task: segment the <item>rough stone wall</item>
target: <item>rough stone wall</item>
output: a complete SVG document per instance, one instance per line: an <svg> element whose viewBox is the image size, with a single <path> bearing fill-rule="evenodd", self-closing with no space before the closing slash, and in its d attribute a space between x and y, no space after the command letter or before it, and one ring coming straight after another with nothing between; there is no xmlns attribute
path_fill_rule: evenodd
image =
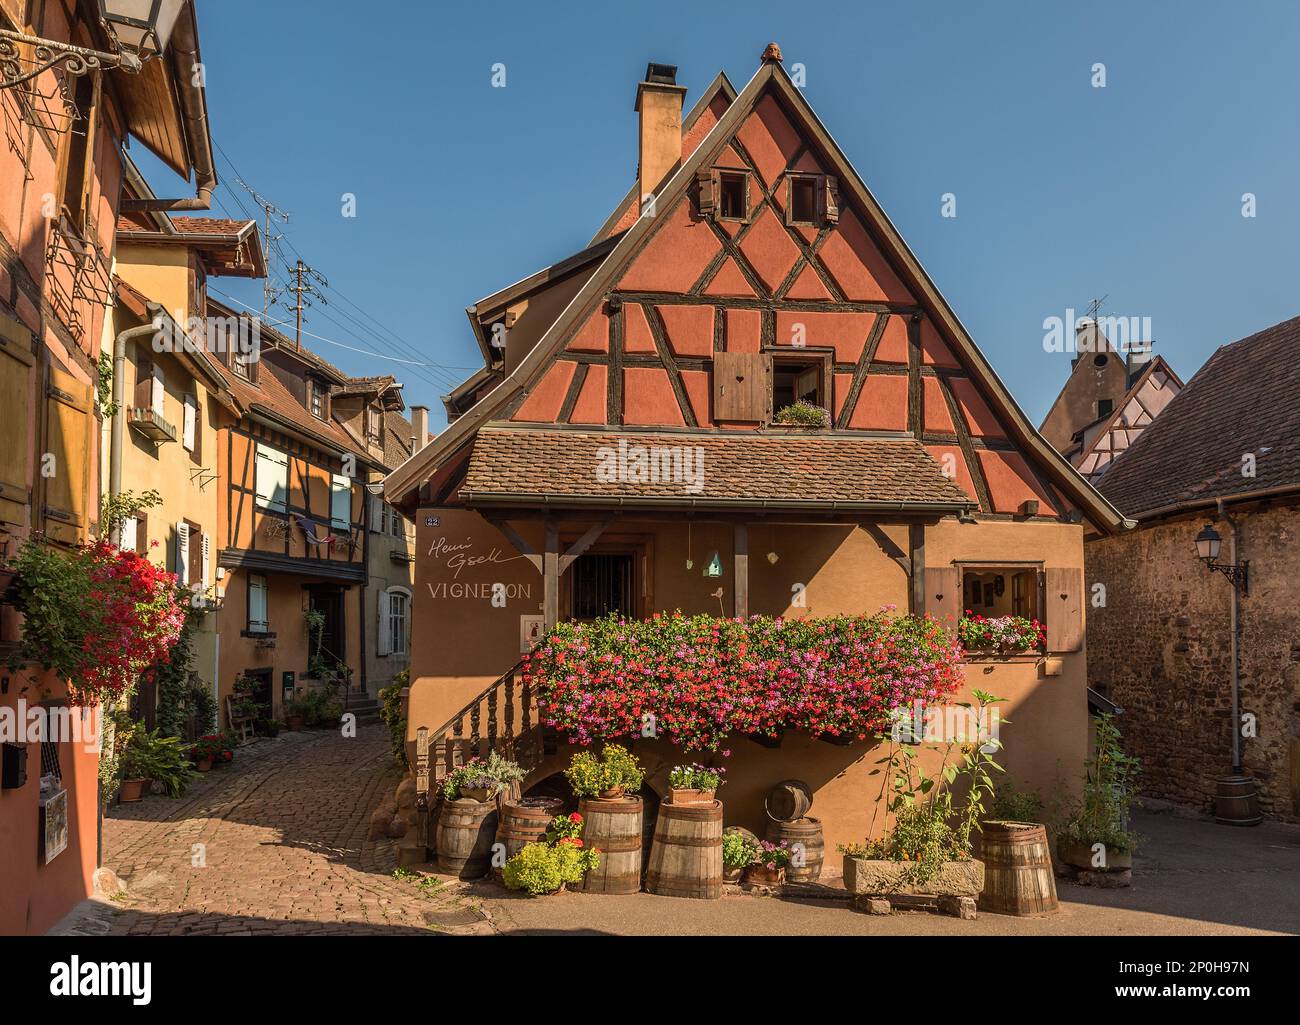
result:
<svg viewBox="0 0 1300 1025"><path fill-rule="evenodd" d="M1089 683L1126 709L1121 722L1128 750L1144 759L1143 793L1210 811L1217 779L1231 769L1231 713L1230 584L1223 575L1206 570L1195 556L1194 537L1212 515L1143 527L1121 536L1090 541L1085 547L1086 580L1094 600L1088 609L1087 642ZM1241 712L1255 715L1257 736L1243 739L1243 765L1259 781L1261 810L1267 815L1294 821L1300 818L1300 592L1300 508L1278 506L1239 514L1239 558L1250 559L1250 592L1241 603ZM1220 560L1228 562L1228 524L1214 520L1224 540ZM1105 585L1105 606L1095 604L1096 584Z"/></svg>

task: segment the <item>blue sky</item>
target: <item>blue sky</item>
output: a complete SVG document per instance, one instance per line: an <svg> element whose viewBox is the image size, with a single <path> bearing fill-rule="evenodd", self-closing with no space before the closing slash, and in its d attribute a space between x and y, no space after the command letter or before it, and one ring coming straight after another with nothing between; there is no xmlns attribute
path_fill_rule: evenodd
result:
<svg viewBox="0 0 1300 1025"><path fill-rule="evenodd" d="M352 374L397 373L409 403L427 403L442 424L441 394L481 363L463 311L468 303L582 248L629 186L636 168L634 91L648 60L677 64L689 105L721 68L740 89L753 74L769 39L807 70L806 96L1030 417L1039 421L1068 373L1068 357L1043 352L1043 320L1108 295L1104 313L1150 318L1156 347L1186 380L1218 346L1300 313L1296 242L1300 216L1299 5L1292 3L839 3L511 3L359 5L328 0L304 4L250 0L202 0L200 28L225 211L257 210L231 171L292 215L281 248L289 261L300 255L327 277L327 302L307 314L314 349ZM261 306L260 284L229 279L211 284L242 301ZM160 194L182 194L176 179L133 148ZM492 65L506 65L506 88L491 87ZM957 217L941 217L943 194L956 195ZM1257 217L1242 217L1242 194L1256 195ZM341 216L345 192L356 196L356 217ZM1096 62L1105 63L1106 87L1091 85ZM399 13L374 32L386 5ZM435 367L357 353L344 346Z"/></svg>

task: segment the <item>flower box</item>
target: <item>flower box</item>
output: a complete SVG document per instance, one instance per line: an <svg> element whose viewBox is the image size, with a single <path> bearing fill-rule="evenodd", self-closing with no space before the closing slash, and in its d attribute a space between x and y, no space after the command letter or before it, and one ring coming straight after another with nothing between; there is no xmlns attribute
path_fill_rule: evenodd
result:
<svg viewBox="0 0 1300 1025"><path fill-rule="evenodd" d="M670 803L675 806L692 805L711 805L715 799L716 791L693 788L672 788Z"/></svg>
<svg viewBox="0 0 1300 1025"><path fill-rule="evenodd" d="M930 894L944 896L962 896L977 897L982 892L984 883L984 863L978 860L954 861L944 862L935 876L921 884L914 884L910 878L916 864L912 862L887 861L845 856L843 866L844 888L854 894L876 896Z"/></svg>

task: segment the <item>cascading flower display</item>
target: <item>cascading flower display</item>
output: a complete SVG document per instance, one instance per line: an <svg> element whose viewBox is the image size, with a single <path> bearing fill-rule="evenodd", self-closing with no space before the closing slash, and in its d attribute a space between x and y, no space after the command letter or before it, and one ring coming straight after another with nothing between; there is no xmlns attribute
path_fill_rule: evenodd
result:
<svg viewBox="0 0 1300 1025"><path fill-rule="evenodd" d="M884 729L892 709L920 700L928 704L952 694L962 682L960 645L933 616L891 616L892 606L872 615L793 619L760 616L732 620L708 615L658 614L647 620L628 620L612 616L589 623L559 623L524 663L526 680L535 691L543 720L577 745L643 735L643 725L653 722L655 734L686 750L714 750L730 734L778 735L783 729L801 729L817 735L863 739Z"/></svg>
<svg viewBox="0 0 1300 1025"><path fill-rule="evenodd" d="M1017 616L985 617L967 610L958 625L958 638L967 651L992 651L997 653L1026 652L1044 649L1046 642L1046 628L1037 620Z"/></svg>
<svg viewBox="0 0 1300 1025"><path fill-rule="evenodd" d="M101 539L72 550L61 550L34 542L24 545L15 564L19 572L19 601L25 616L21 656L53 670L68 681L71 701L82 705L120 697L149 668L167 663L184 627L186 593L177 587L177 576L156 566L134 551L122 550Z"/></svg>

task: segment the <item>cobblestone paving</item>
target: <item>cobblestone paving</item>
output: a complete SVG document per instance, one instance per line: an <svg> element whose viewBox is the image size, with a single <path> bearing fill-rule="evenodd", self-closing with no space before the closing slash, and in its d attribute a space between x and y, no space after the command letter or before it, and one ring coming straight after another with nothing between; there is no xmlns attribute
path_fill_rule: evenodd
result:
<svg viewBox="0 0 1300 1025"><path fill-rule="evenodd" d="M398 859L393 840L367 841L368 817L401 778L393 765L385 728L363 725L353 740L331 732L288 733L238 749L234 763L199 778L180 800L155 795L138 804L113 806L104 823L104 863L125 882L126 892L87 902L55 930L61 933L127 935L385 934L492 933L482 906L454 882L431 879L426 887L392 875Z"/></svg>

